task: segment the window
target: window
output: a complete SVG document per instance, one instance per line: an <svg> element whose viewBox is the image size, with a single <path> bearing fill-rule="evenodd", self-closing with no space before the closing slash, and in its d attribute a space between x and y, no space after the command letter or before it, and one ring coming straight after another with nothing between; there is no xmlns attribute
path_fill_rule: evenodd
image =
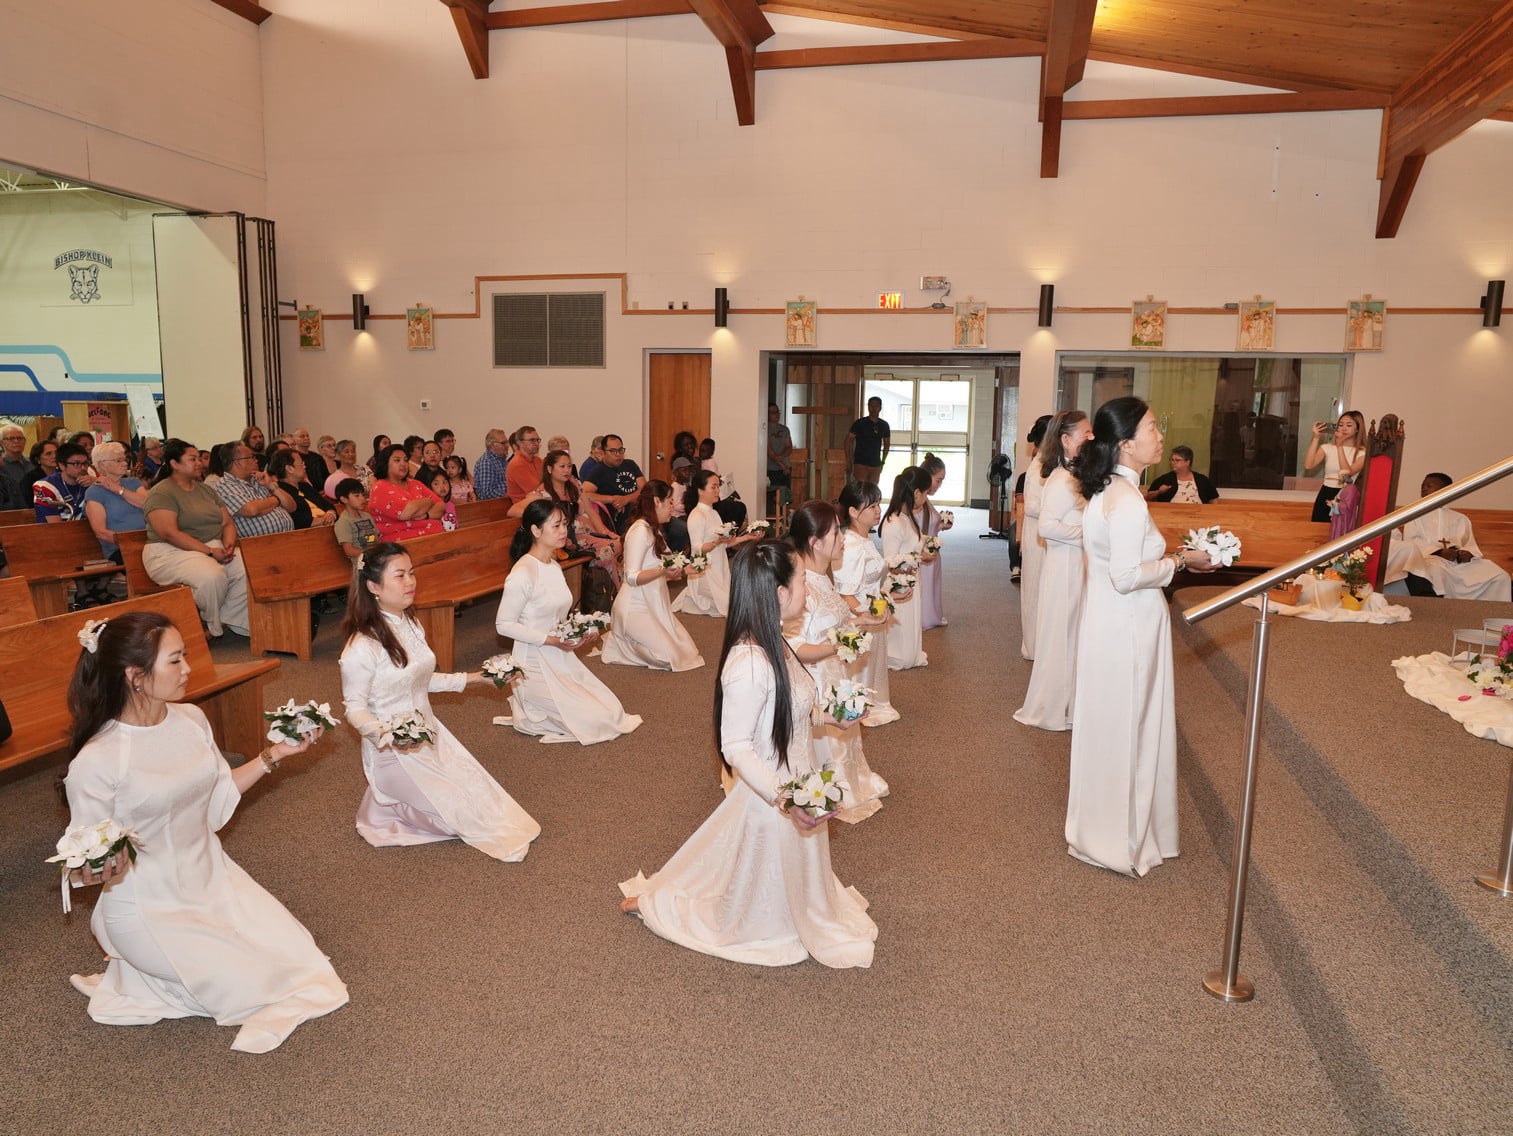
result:
<svg viewBox="0 0 1513 1136"><path fill-rule="evenodd" d="M1269 355L1201 356L1135 353L1100 355L1065 353L1058 358L1057 408L1079 408L1090 414L1111 398L1134 395L1148 401L1169 447L1187 444L1194 452L1194 469L1207 474L1220 488L1291 489L1309 476L1301 467L1314 421L1334 421L1345 408L1346 355L1273 356ZM1170 466L1165 461L1147 472L1153 478Z"/></svg>

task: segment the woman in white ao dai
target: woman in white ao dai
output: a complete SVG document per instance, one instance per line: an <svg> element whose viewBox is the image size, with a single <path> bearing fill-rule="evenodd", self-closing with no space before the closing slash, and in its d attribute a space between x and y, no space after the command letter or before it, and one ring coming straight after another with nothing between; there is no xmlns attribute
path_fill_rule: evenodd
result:
<svg viewBox="0 0 1513 1136"><path fill-rule="evenodd" d="M871 598L886 592L886 564L869 535L880 519L881 509L879 489L871 483L852 481L842 491L839 501L845 527L840 564L833 571L835 588L841 595L849 597L861 608L865 608ZM874 636L872 650L859 660L861 667L857 680L873 690L875 704L861 723L867 727L877 727L900 719L899 711L891 704L887 642L894 616L890 615L871 630Z"/></svg>
<svg viewBox="0 0 1513 1136"><path fill-rule="evenodd" d="M928 480L915 466L903 470L895 480L894 493L881 527L882 550L885 562L901 555L913 555L921 565L931 558L922 549L922 535L914 519L914 513L925 505ZM917 586L912 592L894 594L896 607L887 642L888 664L894 671L928 665L928 658L922 640L922 606Z"/></svg>
<svg viewBox="0 0 1513 1136"><path fill-rule="evenodd" d="M604 663L646 667L659 670L684 671L704 666L704 661L691 637L673 613L668 597L668 581L682 575L682 568L663 568L662 555L669 551L661 529L672 516L671 490L661 481L651 481L643 489L640 507L653 509L650 520L644 512L630 526L624 538L624 581L613 603L611 633L605 637L601 655ZM658 498L658 487L665 492Z"/></svg>

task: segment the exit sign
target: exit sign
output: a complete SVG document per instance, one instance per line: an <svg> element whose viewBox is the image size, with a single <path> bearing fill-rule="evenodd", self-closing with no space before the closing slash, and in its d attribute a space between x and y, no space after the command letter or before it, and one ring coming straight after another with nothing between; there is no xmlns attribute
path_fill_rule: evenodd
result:
<svg viewBox="0 0 1513 1136"><path fill-rule="evenodd" d="M898 310L902 309L902 292L878 292L878 305L879 309Z"/></svg>

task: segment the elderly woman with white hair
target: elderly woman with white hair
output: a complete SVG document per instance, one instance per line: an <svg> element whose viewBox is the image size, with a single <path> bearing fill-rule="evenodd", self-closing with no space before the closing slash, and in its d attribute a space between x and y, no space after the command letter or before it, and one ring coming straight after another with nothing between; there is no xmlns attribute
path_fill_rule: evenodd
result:
<svg viewBox="0 0 1513 1136"><path fill-rule="evenodd" d="M84 498L85 514L106 558L118 564L123 563L115 535L123 531L139 531L147 528L143 506L147 497L147 490L140 479L128 475L131 463L122 443L112 441L96 444L92 456L96 479L86 492Z"/></svg>

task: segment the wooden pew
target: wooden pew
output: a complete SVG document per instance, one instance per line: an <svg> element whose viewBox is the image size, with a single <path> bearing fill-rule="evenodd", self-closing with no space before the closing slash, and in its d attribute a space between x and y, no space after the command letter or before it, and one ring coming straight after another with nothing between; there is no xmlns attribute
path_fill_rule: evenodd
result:
<svg viewBox="0 0 1513 1136"><path fill-rule="evenodd" d="M30 524L35 523L35 511L31 509L14 509L12 510L0 510L0 527Z"/></svg>
<svg viewBox="0 0 1513 1136"><path fill-rule="evenodd" d="M1171 550L1181 545L1190 530L1215 526L1234 532L1241 542L1240 561L1232 567L1211 573L1179 573L1167 589L1168 594L1189 585L1229 586L1301 555L1329 541L1329 524L1311 521L1311 502L1232 500L1221 499L1207 505L1150 502L1150 514Z"/></svg>
<svg viewBox="0 0 1513 1136"><path fill-rule="evenodd" d="M103 561L100 545L87 520L47 524L17 525L4 528L2 539L11 574L27 578L39 618L45 618L66 612L69 583L117 575L123 570L115 564Z"/></svg>
<svg viewBox="0 0 1513 1136"><path fill-rule="evenodd" d="M1504 570L1513 573L1513 510L1471 509L1457 509L1470 519L1475 540L1484 557L1495 563Z"/></svg>
<svg viewBox="0 0 1513 1136"><path fill-rule="evenodd" d="M143 560L143 551L147 542L147 534L144 530L117 533L117 545L122 555L127 584L128 598L135 598L164 591L166 586L157 584L146 572Z"/></svg>
<svg viewBox="0 0 1513 1136"><path fill-rule="evenodd" d="M455 663L455 616L458 605L501 591L511 566L509 545L519 527L519 518L508 518L439 534L414 538L404 543L416 570L417 586L414 608L437 660L438 670L451 671Z"/></svg>
<svg viewBox="0 0 1513 1136"><path fill-rule="evenodd" d="M21 577L0 578L0 628L35 622L37 617L30 590L26 580Z"/></svg>
<svg viewBox="0 0 1513 1136"><path fill-rule="evenodd" d="M478 500L462 503L455 506L459 528L506 520L511 504L510 497L485 500Z"/></svg>
<svg viewBox="0 0 1513 1136"><path fill-rule="evenodd" d="M251 756L260 750L265 733L263 687L267 677L279 668L276 659L217 665L212 659L190 590L177 587L153 595L48 618L31 623L0 629L0 673L5 675L5 706L15 732L0 748L0 770L67 747L71 720L66 705L66 690L80 651L77 634L88 620L115 617L130 611L155 610L170 618L183 636L191 669L185 701L198 705L207 715L223 751Z"/></svg>
<svg viewBox="0 0 1513 1136"><path fill-rule="evenodd" d="M324 593L348 588L354 570L329 525L271 535L244 538L238 542L248 581L250 648L255 658L271 651L290 653L305 661L312 657L311 599Z"/></svg>

